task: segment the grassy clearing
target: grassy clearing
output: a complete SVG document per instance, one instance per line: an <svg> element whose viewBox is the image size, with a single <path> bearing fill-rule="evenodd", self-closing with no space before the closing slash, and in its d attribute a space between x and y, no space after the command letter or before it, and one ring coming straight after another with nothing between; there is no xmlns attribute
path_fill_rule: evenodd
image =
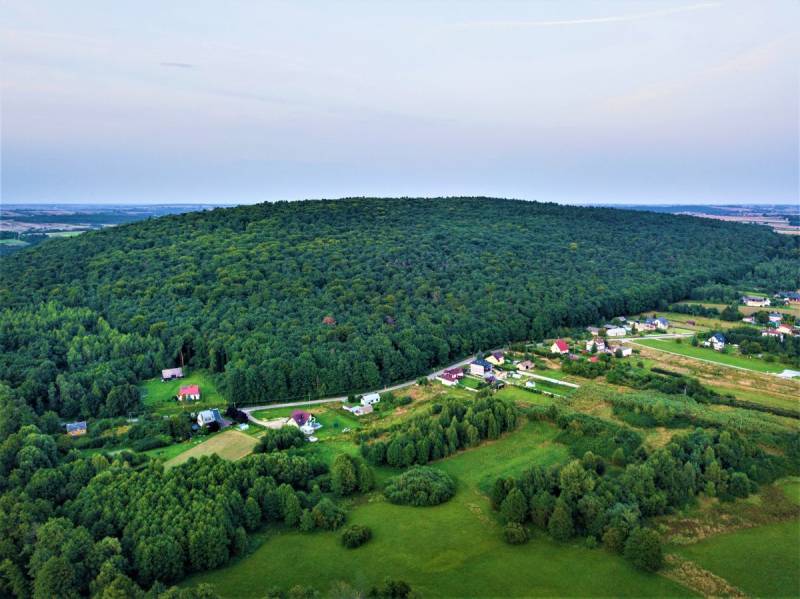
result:
<svg viewBox="0 0 800 599"><path fill-rule="evenodd" d="M86 231L57 231L55 232L48 232L47 235L49 237L74 237L80 235Z"/></svg>
<svg viewBox="0 0 800 599"><path fill-rule="evenodd" d="M227 430L211 436L205 441L194 445L190 448L174 456L165 463L165 467L173 467L187 461L192 457L199 457L216 454L225 459L237 460L251 453L254 447L258 444L258 440L241 432L234 430Z"/></svg>
<svg viewBox="0 0 800 599"><path fill-rule="evenodd" d="M761 597L787 597L800 595L800 521L793 520L788 522L768 525L715 536L699 543L678 549L677 553L683 557L690 559L704 568L723 578L749 595Z"/></svg>
<svg viewBox="0 0 800 599"><path fill-rule="evenodd" d="M781 372L785 366L775 363L770 363L754 357L743 356L736 353L725 354L709 348L699 347L694 347L687 342L678 343L673 339L650 339L634 341L634 343L648 347L676 353L687 357L698 358L724 365L744 368L761 372Z"/></svg>
<svg viewBox="0 0 800 599"><path fill-rule="evenodd" d="M670 328L669 333L680 332L675 329L680 329L687 331L726 330L735 326L752 326L740 321L736 322L726 321L717 318L698 316L669 312L658 312L659 316L665 316L670 322ZM695 324L689 324L690 320Z"/></svg>
<svg viewBox="0 0 800 599"><path fill-rule="evenodd" d="M143 383L140 388L143 404L149 410L157 414L166 415L177 414L183 412L192 412L213 407L226 407L226 402L217 390L211 375L203 371L194 371L184 378L163 382L158 378L151 379ZM200 385L201 397L200 401L184 402L179 402L174 399L180 387L188 384L196 384Z"/></svg>
<svg viewBox="0 0 800 599"><path fill-rule="evenodd" d="M30 244L25 241L17 239L11 239L5 238L7 239L0 239L0 245L12 247L24 247Z"/></svg>
<svg viewBox="0 0 800 599"><path fill-rule="evenodd" d="M261 545L254 552L224 568L187 579L183 587L208 581L222 597L261 597L270 586L289 588L296 584L311 584L326 593L333 581L343 580L358 588L367 588L387 576L406 580L425 597L458 597L497 596L499 588L504 596L687 596L690 592L663 577L642 573L620 558L601 550L587 550L579 543L559 544L539 533L525 546L511 547L501 539L501 528L479 488L484 480L503 474L513 474L533 462L548 464L566 459L566 448L552 443L553 430L543 423L527 423L515 433L433 464L454 476L459 484L456 498L442 505L425 509L388 504L376 493L353 507L347 521L372 527L374 540L354 551L342 548L338 533L317 532L310 534L279 530L260 535ZM297 563L314 564L312 577L306 568L297 568ZM325 443L321 442L312 451L320 451Z"/></svg>
<svg viewBox="0 0 800 599"><path fill-rule="evenodd" d="M521 402L526 404L548 406L555 402L557 399L541 394L533 393L521 388L513 386L507 386L497 393L498 397L506 398L516 402Z"/></svg>

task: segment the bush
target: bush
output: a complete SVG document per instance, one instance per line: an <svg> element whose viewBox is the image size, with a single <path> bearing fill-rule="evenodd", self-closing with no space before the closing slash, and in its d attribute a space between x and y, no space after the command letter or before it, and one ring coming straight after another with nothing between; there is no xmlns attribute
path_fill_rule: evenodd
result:
<svg viewBox="0 0 800 599"><path fill-rule="evenodd" d="M510 522L504 527L504 538L506 542L512 545L520 545L526 543L528 540L528 535L526 530L520 523Z"/></svg>
<svg viewBox="0 0 800 599"><path fill-rule="evenodd" d="M278 429L268 429L264 435L256 451L260 453L269 453L283 450L291 448L301 448L305 443L305 436L299 428L287 426Z"/></svg>
<svg viewBox="0 0 800 599"><path fill-rule="evenodd" d="M384 493L388 500L393 503L417 506L428 506L437 505L447 501L455 495L455 483L445 472L429 467L414 467L402 474L389 480L386 485Z"/></svg>
<svg viewBox="0 0 800 599"><path fill-rule="evenodd" d="M313 509L311 512L316 527L325 530L334 530L340 527L344 522L346 517L344 510L335 504L329 498L323 498Z"/></svg>
<svg viewBox="0 0 800 599"><path fill-rule="evenodd" d="M131 445L131 449L138 452L141 452L170 445L172 441L171 438L165 435L157 435L152 437L147 437L134 441Z"/></svg>
<svg viewBox="0 0 800 599"><path fill-rule="evenodd" d="M660 569L663 564L663 557L660 538L657 532L650 529L640 528L636 528L631 534L625 544L623 556L629 561L639 568L649 571L654 572Z"/></svg>
<svg viewBox="0 0 800 599"><path fill-rule="evenodd" d="M372 535L372 531L369 527L360 525L351 525L342 533L342 543L345 547L350 549L359 547L371 539Z"/></svg>

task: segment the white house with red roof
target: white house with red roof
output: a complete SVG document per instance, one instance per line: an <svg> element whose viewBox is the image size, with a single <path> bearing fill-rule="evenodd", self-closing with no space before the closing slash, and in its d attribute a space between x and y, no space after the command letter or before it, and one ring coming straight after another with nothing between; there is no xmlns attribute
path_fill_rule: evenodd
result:
<svg viewBox="0 0 800 599"><path fill-rule="evenodd" d="M569 353L569 345L562 339L556 339L550 348L551 353L561 354L565 354Z"/></svg>
<svg viewBox="0 0 800 599"><path fill-rule="evenodd" d="M199 385L195 384L190 385L181 386L177 395L179 400L183 401L186 400L199 400L201 395Z"/></svg>

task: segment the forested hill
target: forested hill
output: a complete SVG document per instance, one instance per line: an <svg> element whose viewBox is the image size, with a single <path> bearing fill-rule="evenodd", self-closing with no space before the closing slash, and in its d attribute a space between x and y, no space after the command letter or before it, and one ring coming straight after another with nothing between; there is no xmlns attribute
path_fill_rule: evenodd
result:
<svg viewBox="0 0 800 599"><path fill-rule="evenodd" d="M220 373L223 392L235 401L269 401L367 389L415 376L454 358L512 340L537 337L603 317L652 308L683 297L696 284L740 274L779 250L784 241L765 228L662 214L481 198L443 199L356 199L266 204L170 216L49 242L0 261L0 305L5 307L0 324L0 378L37 410L55 409L64 416L110 414L126 410L118 390L181 360Z"/></svg>

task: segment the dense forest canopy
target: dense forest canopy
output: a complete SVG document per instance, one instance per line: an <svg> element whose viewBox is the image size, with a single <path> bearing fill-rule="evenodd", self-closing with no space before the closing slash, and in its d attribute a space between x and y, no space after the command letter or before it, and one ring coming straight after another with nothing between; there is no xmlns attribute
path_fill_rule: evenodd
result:
<svg viewBox="0 0 800 599"><path fill-rule="evenodd" d="M540 337L601 318L659 307L686 296L693 287L744 275L763 260L786 253L789 241L762 227L662 214L484 198L410 199L363 199L281 202L164 217L50 242L0 261L0 379L40 413L50 408L65 416L112 415L123 408L107 402L111 390L157 374L158 369L182 363L219 373L223 393L234 402L265 402L371 389L393 381L408 379L449 360L515 340Z"/></svg>

